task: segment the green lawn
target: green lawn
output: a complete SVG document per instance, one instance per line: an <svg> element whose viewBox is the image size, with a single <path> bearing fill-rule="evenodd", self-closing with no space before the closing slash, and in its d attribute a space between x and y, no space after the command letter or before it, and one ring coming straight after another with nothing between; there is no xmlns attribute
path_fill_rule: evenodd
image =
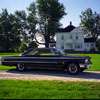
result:
<svg viewBox="0 0 100 100"><path fill-rule="evenodd" d="M0 57L5 56L18 56L22 53L0 53ZM13 67L0 65L0 70L7 70L16 69L16 67L14 65Z"/></svg>
<svg viewBox="0 0 100 100"><path fill-rule="evenodd" d="M92 67L92 68L87 69L90 71L100 71L100 54L68 54L71 55L76 55L89 56L92 58L92 64L93 62ZM21 54L22 53L0 53L0 57L5 56L17 56ZM13 67L5 66L0 65L0 70L6 70L15 69L17 67Z"/></svg>
<svg viewBox="0 0 100 100"><path fill-rule="evenodd" d="M30 81L14 80L0 80L0 99L100 99L100 82L96 83L97 82L70 82L54 81ZM100 55L98 54L74 54L77 55L88 56L92 57L93 67L88 70L93 70L97 71L98 69L100 72L100 66L99 68L100 62ZM15 56L20 55L20 53L0 53L0 56ZM1 70L6 70L15 69L15 67L3 66L1 64L0 69Z"/></svg>
<svg viewBox="0 0 100 100"><path fill-rule="evenodd" d="M70 82L54 81L29 81L13 80L0 80L0 99L100 99L100 83L90 82Z"/></svg>
<svg viewBox="0 0 100 100"><path fill-rule="evenodd" d="M18 56L22 54L23 53L0 53L0 57L5 56Z"/></svg>

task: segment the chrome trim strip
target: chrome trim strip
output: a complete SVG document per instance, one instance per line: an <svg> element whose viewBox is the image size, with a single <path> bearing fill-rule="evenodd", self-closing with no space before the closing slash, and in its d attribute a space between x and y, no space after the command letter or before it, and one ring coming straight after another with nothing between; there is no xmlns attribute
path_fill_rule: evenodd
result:
<svg viewBox="0 0 100 100"><path fill-rule="evenodd" d="M8 63L6 62L11 62L20 63L18 62L23 63L23 62L26 63L51 63L58 64L58 62L45 62L41 61L43 62L39 62L35 61L37 62L31 61L2 61L4 62Z"/></svg>
<svg viewBox="0 0 100 100"><path fill-rule="evenodd" d="M4 59L17 59L15 58L19 59L23 58L24 59L85 59L83 58L72 58L60 57L19 57L21 58L17 57L4 57Z"/></svg>

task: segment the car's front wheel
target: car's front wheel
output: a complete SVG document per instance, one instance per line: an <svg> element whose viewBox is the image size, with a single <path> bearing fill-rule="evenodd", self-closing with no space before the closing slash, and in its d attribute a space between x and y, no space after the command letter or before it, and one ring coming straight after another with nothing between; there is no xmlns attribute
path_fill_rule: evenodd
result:
<svg viewBox="0 0 100 100"><path fill-rule="evenodd" d="M17 66L17 70L22 72L23 71L25 70L25 65L23 64L18 64Z"/></svg>
<svg viewBox="0 0 100 100"><path fill-rule="evenodd" d="M78 74L79 70L79 68L78 64L74 63L71 63L67 65L67 72L72 75L74 75Z"/></svg>

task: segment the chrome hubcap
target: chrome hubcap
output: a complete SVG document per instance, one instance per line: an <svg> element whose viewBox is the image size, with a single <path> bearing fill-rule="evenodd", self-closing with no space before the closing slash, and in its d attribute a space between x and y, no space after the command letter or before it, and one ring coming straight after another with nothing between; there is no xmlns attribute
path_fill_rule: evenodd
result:
<svg viewBox="0 0 100 100"><path fill-rule="evenodd" d="M78 66L74 64L70 64L69 67L69 72L73 74L77 72L78 71L77 67Z"/></svg>
<svg viewBox="0 0 100 100"><path fill-rule="evenodd" d="M20 71L24 70L24 64L18 64L18 68Z"/></svg>

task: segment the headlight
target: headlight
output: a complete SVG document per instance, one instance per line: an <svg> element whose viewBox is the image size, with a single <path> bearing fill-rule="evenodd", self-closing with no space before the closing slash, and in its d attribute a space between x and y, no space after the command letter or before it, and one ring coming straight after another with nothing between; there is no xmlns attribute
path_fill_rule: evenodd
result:
<svg viewBox="0 0 100 100"><path fill-rule="evenodd" d="M88 63L89 61L89 59L85 59L85 63Z"/></svg>

